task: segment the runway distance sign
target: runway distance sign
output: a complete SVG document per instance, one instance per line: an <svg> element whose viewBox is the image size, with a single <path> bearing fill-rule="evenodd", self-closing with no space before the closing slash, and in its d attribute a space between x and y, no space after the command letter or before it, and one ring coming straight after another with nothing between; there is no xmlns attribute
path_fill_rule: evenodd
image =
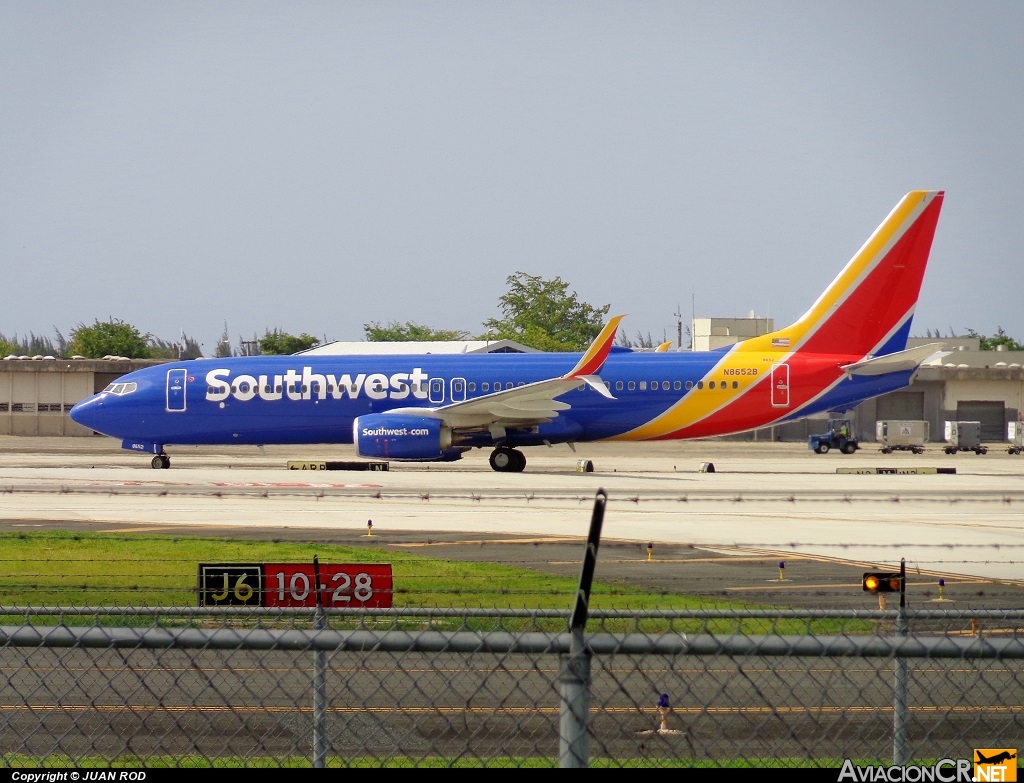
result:
<svg viewBox="0 0 1024 783"><path fill-rule="evenodd" d="M198 571L199 606L246 606L276 608L314 608L317 604L317 590L313 563L272 563L268 564L200 564ZM393 580L391 564L337 564L319 563L321 601L324 608L392 608Z"/></svg>

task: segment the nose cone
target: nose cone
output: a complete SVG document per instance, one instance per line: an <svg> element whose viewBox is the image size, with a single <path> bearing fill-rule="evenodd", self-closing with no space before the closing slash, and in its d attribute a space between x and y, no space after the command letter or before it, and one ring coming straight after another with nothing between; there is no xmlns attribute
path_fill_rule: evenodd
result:
<svg viewBox="0 0 1024 783"><path fill-rule="evenodd" d="M104 410L103 395L99 394L87 398L74 405L69 413L70 418L79 425L97 431L102 431L102 424Z"/></svg>

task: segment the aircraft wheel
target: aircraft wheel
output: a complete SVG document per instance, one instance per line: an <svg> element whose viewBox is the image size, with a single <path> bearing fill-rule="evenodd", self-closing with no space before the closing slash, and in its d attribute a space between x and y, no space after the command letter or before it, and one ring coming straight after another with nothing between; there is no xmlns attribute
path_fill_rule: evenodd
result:
<svg viewBox="0 0 1024 783"><path fill-rule="evenodd" d="M516 463L515 455L519 453L512 449L502 448L497 448L491 454L489 458L489 463L493 470L500 472L512 472Z"/></svg>
<svg viewBox="0 0 1024 783"><path fill-rule="evenodd" d="M526 459L522 452L515 449L507 448L497 448L491 454L489 460L491 466L493 470L501 472L522 472L526 464Z"/></svg>
<svg viewBox="0 0 1024 783"><path fill-rule="evenodd" d="M827 454L830 449L830 445L827 443L821 443L818 448L818 453L823 454Z"/></svg>
<svg viewBox="0 0 1024 783"><path fill-rule="evenodd" d="M524 454L521 451L515 450L510 451L514 456L514 465L512 469L515 472L523 472L526 465L526 459Z"/></svg>
<svg viewBox="0 0 1024 783"><path fill-rule="evenodd" d="M170 459L165 453L154 456L151 462L151 467L154 469L168 469L170 466Z"/></svg>

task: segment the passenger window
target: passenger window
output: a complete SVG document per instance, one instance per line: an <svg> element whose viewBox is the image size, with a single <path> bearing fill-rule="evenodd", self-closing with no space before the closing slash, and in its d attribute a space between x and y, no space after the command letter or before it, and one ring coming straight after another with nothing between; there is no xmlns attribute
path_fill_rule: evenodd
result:
<svg viewBox="0 0 1024 783"><path fill-rule="evenodd" d="M698 390L702 390L704 387L704 382L702 381L698 381L697 386Z"/></svg>
<svg viewBox="0 0 1024 783"><path fill-rule="evenodd" d="M468 391L471 392L475 392L476 390L476 383L474 382L469 382L468 385Z"/></svg>
<svg viewBox="0 0 1024 783"><path fill-rule="evenodd" d="M489 382L482 382L481 385L481 390L484 392L488 392L490 387Z"/></svg>
<svg viewBox="0 0 1024 783"><path fill-rule="evenodd" d="M628 384L628 389L631 391L635 390L636 386L636 385L635 381L629 381Z"/></svg>
<svg viewBox="0 0 1024 783"><path fill-rule="evenodd" d="M647 382L642 380L639 384L640 391L641 390L646 390L647 386Z"/></svg>
<svg viewBox="0 0 1024 783"><path fill-rule="evenodd" d="M716 383L715 381L711 381L710 383L709 381L709 389L715 389L716 387Z"/></svg>
<svg viewBox="0 0 1024 783"><path fill-rule="evenodd" d="M508 389L512 389L514 386L513 382L507 382L505 388Z"/></svg>
<svg viewBox="0 0 1024 783"><path fill-rule="evenodd" d="M693 382L691 381L686 381L685 385L685 389L687 390L691 390L693 386Z"/></svg>
<svg viewBox="0 0 1024 783"><path fill-rule="evenodd" d="M662 389L664 390L668 390L670 389L670 385L668 381L663 381L662 384Z"/></svg>
<svg viewBox="0 0 1024 783"><path fill-rule="evenodd" d="M617 391L619 391L623 390L623 382L621 381L617 381L615 385Z"/></svg>
<svg viewBox="0 0 1024 783"><path fill-rule="evenodd" d="M673 385L675 390L681 390L682 386L681 382L677 380L678 381L675 381Z"/></svg>
<svg viewBox="0 0 1024 783"><path fill-rule="evenodd" d="M738 389L739 386L738 381L733 381L732 384L732 388L734 389Z"/></svg>

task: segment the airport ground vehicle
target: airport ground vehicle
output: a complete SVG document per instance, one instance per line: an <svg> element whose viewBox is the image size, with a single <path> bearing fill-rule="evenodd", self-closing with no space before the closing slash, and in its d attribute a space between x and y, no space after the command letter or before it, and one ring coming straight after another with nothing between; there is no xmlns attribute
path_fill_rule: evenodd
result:
<svg viewBox="0 0 1024 783"><path fill-rule="evenodd" d="M945 454L954 454L960 451L974 451L977 455L987 454L988 448L981 443L981 423L977 421L945 421L945 438L947 445L944 449Z"/></svg>
<svg viewBox="0 0 1024 783"><path fill-rule="evenodd" d="M1015 422L1009 422L1007 427L1009 445L1007 450L1009 454L1013 454L1018 455L1024 452L1024 422L1017 421Z"/></svg>
<svg viewBox="0 0 1024 783"><path fill-rule="evenodd" d="M924 445L929 437L929 422L921 420L884 420L876 422L876 439L882 444L880 449L883 454L889 454L896 450L912 451L916 455L924 452Z"/></svg>
<svg viewBox="0 0 1024 783"><path fill-rule="evenodd" d="M833 449L837 449L845 454L853 454L859 447L858 441L853 435L849 419L832 418L828 420L828 432L821 434L813 434L808 438L808 447L819 454L824 454Z"/></svg>

